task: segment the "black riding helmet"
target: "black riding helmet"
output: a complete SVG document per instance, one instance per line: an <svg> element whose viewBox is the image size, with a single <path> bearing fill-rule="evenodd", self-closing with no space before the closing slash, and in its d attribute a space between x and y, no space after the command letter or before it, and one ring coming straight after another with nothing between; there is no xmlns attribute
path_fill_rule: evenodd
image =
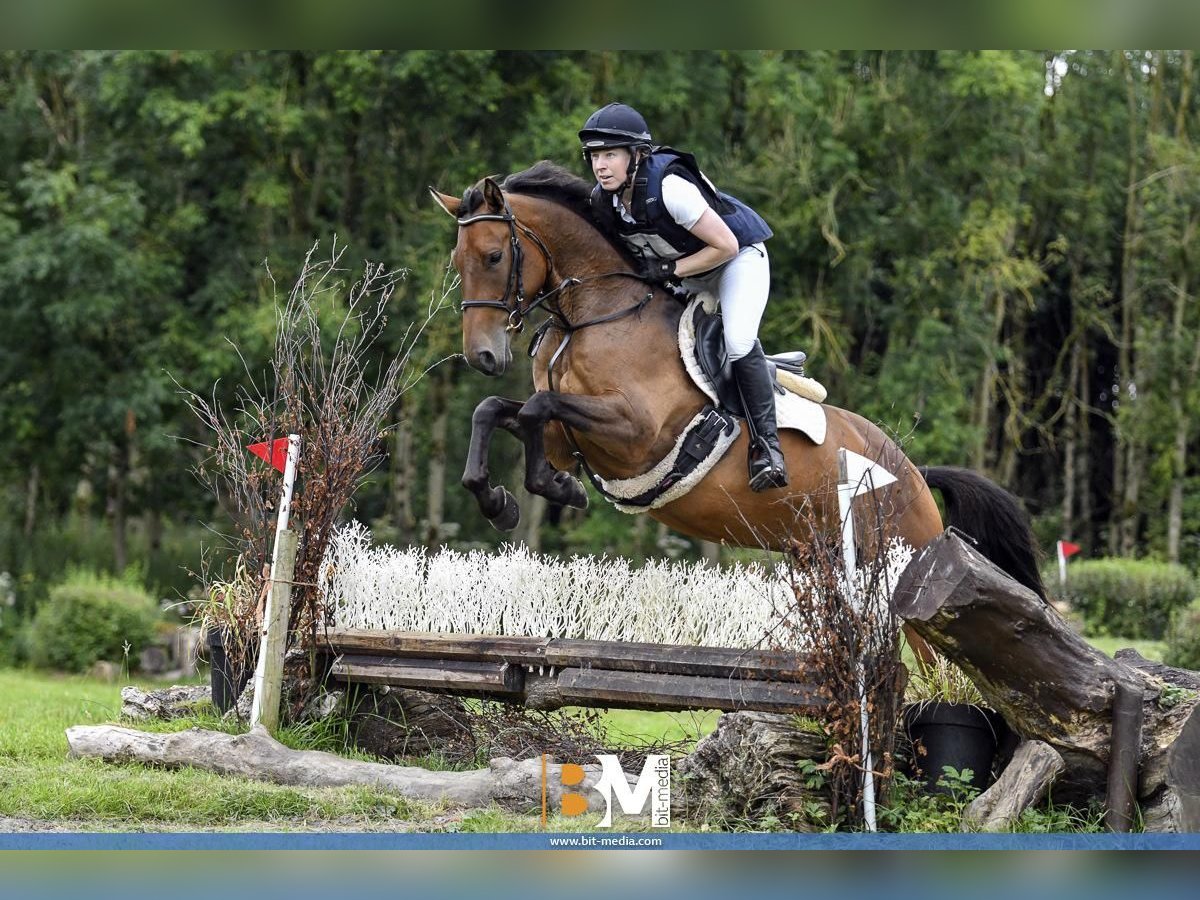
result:
<svg viewBox="0 0 1200 900"><path fill-rule="evenodd" d="M592 114L579 132L582 154L585 162L589 162L591 150L614 147L629 147L635 150L639 148L651 149L652 136L644 118L638 111L627 105L618 103L610 103Z"/></svg>

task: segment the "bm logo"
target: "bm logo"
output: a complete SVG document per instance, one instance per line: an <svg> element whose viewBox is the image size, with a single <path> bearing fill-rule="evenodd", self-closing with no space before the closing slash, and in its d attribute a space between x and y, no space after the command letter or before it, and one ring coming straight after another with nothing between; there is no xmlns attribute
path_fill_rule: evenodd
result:
<svg viewBox="0 0 1200 900"><path fill-rule="evenodd" d="M609 754L596 754L601 766L601 778L589 789L599 793L605 799L605 814L595 827L611 828L614 799L624 814L632 816L646 812L648 801L652 827L670 827L671 774L669 756L665 754L649 754L635 785L631 786L617 756ZM562 790L560 811L563 816L573 817L583 815L588 809L588 797L582 793L586 772L578 764L566 763L561 766L559 778L563 788L578 788L578 790ZM546 758L543 754L543 825L545 824L546 770Z"/></svg>

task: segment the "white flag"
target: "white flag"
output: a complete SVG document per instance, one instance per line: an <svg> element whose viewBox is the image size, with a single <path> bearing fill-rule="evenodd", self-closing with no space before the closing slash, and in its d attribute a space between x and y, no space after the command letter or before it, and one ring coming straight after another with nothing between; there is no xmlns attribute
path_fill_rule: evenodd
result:
<svg viewBox="0 0 1200 900"><path fill-rule="evenodd" d="M897 481L896 476L877 463L861 455L849 450L841 450L844 455L846 471L841 483L849 485L853 488L851 498L870 492Z"/></svg>

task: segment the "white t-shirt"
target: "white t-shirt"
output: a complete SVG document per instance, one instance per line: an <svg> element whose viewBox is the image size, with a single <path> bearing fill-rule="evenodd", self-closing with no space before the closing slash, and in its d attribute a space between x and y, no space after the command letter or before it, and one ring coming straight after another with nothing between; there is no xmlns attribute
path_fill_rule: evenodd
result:
<svg viewBox="0 0 1200 900"><path fill-rule="evenodd" d="M709 207L699 188L679 175L669 174L662 181L662 201L673 219L681 226L691 230Z"/></svg>
<svg viewBox="0 0 1200 900"><path fill-rule="evenodd" d="M662 202L671 218L682 227L689 230L697 223L709 206L698 187L679 175L669 174L662 181ZM679 256L664 239L654 236L636 235L625 238L635 248L644 248L663 258L675 258ZM622 218L631 224L635 221L617 195L613 195L613 202Z"/></svg>

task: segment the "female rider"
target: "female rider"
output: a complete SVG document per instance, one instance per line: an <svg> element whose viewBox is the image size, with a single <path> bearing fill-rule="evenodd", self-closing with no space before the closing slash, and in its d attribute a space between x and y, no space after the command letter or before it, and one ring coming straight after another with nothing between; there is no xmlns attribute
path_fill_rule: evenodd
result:
<svg viewBox="0 0 1200 900"><path fill-rule="evenodd" d="M723 322L725 347L750 425L749 480L754 492L784 487L788 480L777 431L773 381L756 335L769 294L769 262L763 242L772 236L772 230L754 210L730 195L719 192L703 174L691 154L653 145L647 122L633 107L613 102L592 114L579 134L584 156L598 182L592 192L592 210L603 230L619 237L637 260L640 275L652 284L678 280L687 291L708 290L719 299Z"/></svg>

